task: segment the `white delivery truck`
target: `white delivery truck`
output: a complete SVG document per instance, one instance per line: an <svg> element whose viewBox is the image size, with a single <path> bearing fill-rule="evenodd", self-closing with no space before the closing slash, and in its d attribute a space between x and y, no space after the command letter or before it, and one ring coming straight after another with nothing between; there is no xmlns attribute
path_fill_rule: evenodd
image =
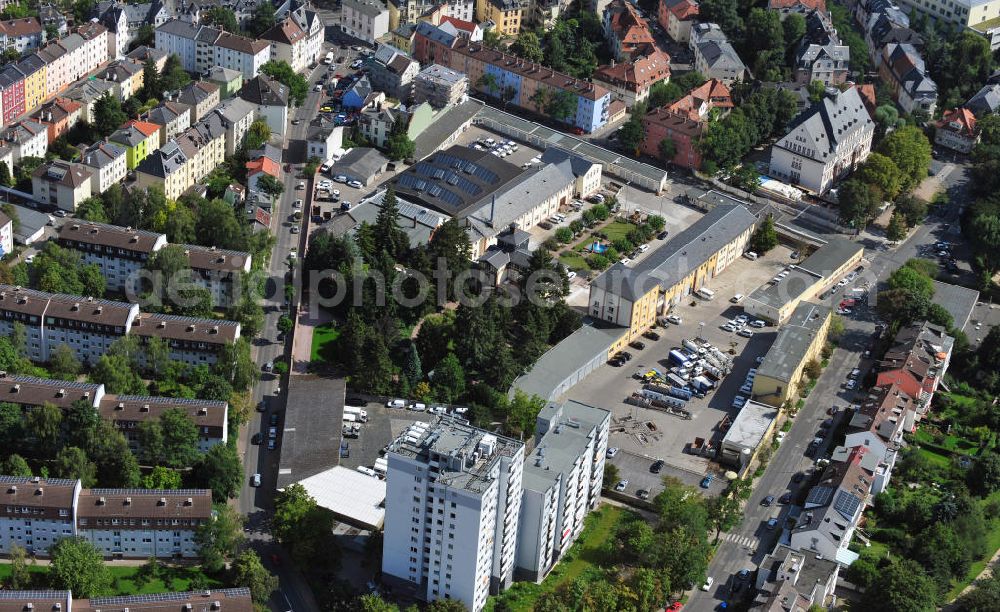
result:
<svg viewBox="0 0 1000 612"><path fill-rule="evenodd" d="M715 297L715 292L707 288L703 287L696 291L696 295L701 298L707 300L711 300Z"/></svg>
<svg viewBox="0 0 1000 612"><path fill-rule="evenodd" d="M343 416L343 422L346 423L354 423L358 421L357 415L345 413Z"/></svg>
<svg viewBox="0 0 1000 612"><path fill-rule="evenodd" d="M374 471L380 476L384 477L387 472L387 458L381 457L376 459L374 463Z"/></svg>
<svg viewBox="0 0 1000 612"><path fill-rule="evenodd" d="M366 423L368 419L367 411L363 409L358 407L348 406L344 405L344 415L354 415L356 418L356 420L362 423Z"/></svg>
<svg viewBox="0 0 1000 612"><path fill-rule="evenodd" d="M333 64L334 55L332 51L326 54L324 60L324 64L329 65Z"/></svg>

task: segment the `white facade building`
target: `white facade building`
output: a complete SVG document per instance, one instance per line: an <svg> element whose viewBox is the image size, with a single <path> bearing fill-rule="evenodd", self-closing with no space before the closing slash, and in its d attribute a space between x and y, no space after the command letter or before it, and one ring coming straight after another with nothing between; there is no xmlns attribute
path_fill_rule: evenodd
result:
<svg viewBox="0 0 1000 612"><path fill-rule="evenodd" d="M385 530L383 549L383 575L387 580L405 584L416 589L420 597L428 601L446 598L459 600L470 610L477 612L483 607L489 594L507 587L512 579L522 494L523 443L489 433L448 417L440 417L432 423L416 423L404 431L390 446L388 454Z"/></svg>
<svg viewBox="0 0 1000 612"><path fill-rule="evenodd" d="M385 4L378 0L345 0L342 5L341 27L344 32L354 37L373 44L378 39L387 34L389 30L389 11Z"/></svg>
<svg viewBox="0 0 1000 612"><path fill-rule="evenodd" d="M44 158L47 151L48 141L48 131L46 125L29 120L25 120L6 128L3 133L3 139L12 149L12 156L14 164L26 157L35 157ZM10 165L9 169L13 174L14 167Z"/></svg>
<svg viewBox="0 0 1000 612"><path fill-rule="evenodd" d="M123 181L127 173L126 160L126 151L123 146L107 141L97 143L83 151L82 163L90 168L93 173L91 188L92 194L101 194L113 185Z"/></svg>
<svg viewBox="0 0 1000 612"><path fill-rule="evenodd" d="M322 52L322 44L325 38L325 27L319 15L314 11L307 8L303 5L289 14L296 20L300 28L306 33L307 37L306 57L308 62L319 62Z"/></svg>
<svg viewBox="0 0 1000 612"><path fill-rule="evenodd" d="M4 501L0 505L0 553L7 554L14 543L24 549L30 554L44 556L59 539L74 536L77 510L77 499L81 489L80 480L30 478L13 476L0 476L0 495Z"/></svg>
<svg viewBox="0 0 1000 612"><path fill-rule="evenodd" d="M190 72L203 73L216 66L238 71L248 79L257 76L262 65L271 59L270 42L261 40L254 40L206 26L198 26L181 20L173 19L156 28L155 37L155 47L171 54L177 54L184 69Z"/></svg>
<svg viewBox="0 0 1000 612"><path fill-rule="evenodd" d="M843 92L830 87L821 101L802 113L790 124L789 131L771 149L769 175L816 193L825 193L838 181L867 159L870 152L875 126L856 88L851 88Z"/></svg>
<svg viewBox="0 0 1000 612"><path fill-rule="evenodd" d="M166 235L148 231L100 223L73 220L62 225L58 232L58 243L64 248L70 248L80 253L82 263L97 265L107 282L107 287L110 291L125 293L135 288L133 284L153 253L167 244Z"/></svg>

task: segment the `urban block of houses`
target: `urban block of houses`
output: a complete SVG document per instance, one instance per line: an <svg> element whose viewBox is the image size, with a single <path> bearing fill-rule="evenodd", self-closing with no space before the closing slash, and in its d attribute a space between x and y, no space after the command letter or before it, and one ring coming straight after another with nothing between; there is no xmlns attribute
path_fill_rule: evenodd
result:
<svg viewBox="0 0 1000 612"><path fill-rule="evenodd" d="M758 567L756 585L757 591L751 609L772 612L787 610L806 610L813 605L824 606L834 596L840 567L836 562L821 556L793 550L786 545L779 543L772 552L766 555Z"/></svg>
<svg viewBox="0 0 1000 612"><path fill-rule="evenodd" d="M193 81L178 92L172 97L174 101L189 107L190 119L190 125L194 125L203 118L214 108L218 105L221 99L220 89L218 85L207 81Z"/></svg>
<svg viewBox="0 0 1000 612"><path fill-rule="evenodd" d="M706 129L709 122L722 117L734 107L729 88L719 79L711 79L692 90L684 97L667 106L650 110L643 119L644 136L641 146L642 152L653 157L662 158L664 154L660 144L665 140L673 143L673 157L669 161L681 167L696 169L700 168L702 160L697 144Z"/></svg>
<svg viewBox="0 0 1000 612"><path fill-rule="evenodd" d="M695 70L707 78L720 80L729 85L737 81L745 80L748 74L747 68L718 25L713 23L699 23L692 28L689 44L694 56Z"/></svg>
<svg viewBox="0 0 1000 612"><path fill-rule="evenodd" d="M943 379L949 365L955 339L948 335L943 327L924 322L901 329L897 334L892 345L877 365L878 372L876 380L876 386L896 384L900 390L914 400L915 421L919 421L928 410L934 394Z"/></svg>
<svg viewBox="0 0 1000 612"><path fill-rule="evenodd" d="M427 102L435 109L441 109L458 104L467 93L469 86L468 79L465 74L436 64L431 64L419 72L414 78L413 97L416 104Z"/></svg>
<svg viewBox="0 0 1000 612"><path fill-rule="evenodd" d="M114 91L117 96L123 102L139 92L144 82L144 75L143 65L129 59L113 60L102 72L99 78L111 82L114 86Z"/></svg>
<svg viewBox="0 0 1000 612"><path fill-rule="evenodd" d="M612 92L616 99L621 100L629 109L648 98L652 86L661 82L669 82L670 74L670 56L664 52L656 50L646 55L639 56L631 61L613 62L612 64L599 67L593 75L593 79L606 87Z"/></svg>
<svg viewBox="0 0 1000 612"><path fill-rule="evenodd" d="M699 7L696 0L660 0L657 9L657 20L660 25L676 43L686 43L690 41L691 30L699 14Z"/></svg>
<svg viewBox="0 0 1000 612"><path fill-rule="evenodd" d="M976 115L969 108L957 108L945 112L940 120L935 123L935 143L961 153L969 153L979 141L979 132Z"/></svg>
<svg viewBox="0 0 1000 612"><path fill-rule="evenodd" d="M41 47L45 39L45 31L39 19L34 16L10 20L0 21L0 46L4 51L12 49L23 55L29 51Z"/></svg>
<svg viewBox="0 0 1000 612"><path fill-rule="evenodd" d="M484 24L484 30L492 29L502 36L515 37L519 34L522 23L525 19L525 7L519 0L476 0L475 9L475 19L481 24L493 23L492 28L487 28Z"/></svg>
<svg viewBox="0 0 1000 612"><path fill-rule="evenodd" d="M256 117L264 119L270 127L272 134L283 135L285 131L288 118L288 91L286 86L263 75L260 75L245 82L239 94L240 98L256 106Z"/></svg>
<svg viewBox="0 0 1000 612"><path fill-rule="evenodd" d="M187 71L202 74L214 66L219 66L241 72L245 79L252 79L258 75L261 67L271 59L271 46L268 41L251 39L206 26L197 26L175 18L155 28L155 47L171 54L175 54L179 57L181 65Z"/></svg>
<svg viewBox="0 0 1000 612"><path fill-rule="evenodd" d="M106 140L95 144L83 150L81 162L90 168L93 174L91 189L91 194L101 194L111 186L124 180L127 172L126 147Z"/></svg>
<svg viewBox="0 0 1000 612"><path fill-rule="evenodd" d="M74 127L81 118L83 109L83 105L67 98L56 98L41 105L37 111L31 115L32 121L48 126L48 145Z"/></svg>
<svg viewBox="0 0 1000 612"><path fill-rule="evenodd" d="M32 174L32 194L35 200L41 202L53 205L62 210L72 213L81 202L92 195L93 180L96 170L82 164L57 160L40 164Z"/></svg>
<svg viewBox="0 0 1000 612"><path fill-rule="evenodd" d="M271 59L277 61L286 61L295 72L303 72L309 64L315 61L315 56L309 56L310 47L308 34L300 26L297 20L289 15L261 34L259 38L271 42Z"/></svg>
<svg viewBox="0 0 1000 612"><path fill-rule="evenodd" d="M636 5L626 0L612 0L605 8L602 15L602 25L605 37L616 61L631 59L638 55L646 55L655 50L655 40L645 20L639 13Z"/></svg>
<svg viewBox="0 0 1000 612"><path fill-rule="evenodd" d="M842 44L828 14L815 10L807 14L806 21L807 29L797 49L794 67L795 82L807 85L818 80L827 86L844 84L849 74L850 48Z"/></svg>
<svg viewBox="0 0 1000 612"><path fill-rule="evenodd" d="M916 415L913 399L907 395L895 383L872 388L867 396L855 410L851 417L843 445L834 450L833 460L842 460L848 456L852 450L859 447L869 449L872 461L876 462L873 472L874 479L871 493L877 494L885 490L891 477L899 452L904 444L903 434L912 430Z"/></svg>
<svg viewBox="0 0 1000 612"><path fill-rule="evenodd" d="M92 543L105 558L200 558L200 549L195 540L195 532L200 525L212 519L211 490L101 489L83 489L79 480L31 477L0 476L0 494L4 498L0 512L0 526L11 536L0 545L5 553L14 543L36 556L46 556L55 544L66 537L80 537ZM50 603L46 610L62 609L56 605ZM5 592L5 599L19 592ZM30 600L36 594L23 593Z"/></svg>
<svg viewBox="0 0 1000 612"><path fill-rule="evenodd" d="M889 89L894 99L907 114L919 110L933 116L936 108L938 89L936 84L927 73L924 61L915 47L907 43L889 43L882 50L882 60L878 68L880 78Z"/></svg>
<svg viewBox="0 0 1000 612"><path fill-rule="evenodd" d="M164 69L168 56L166 52L156 48L140 45L127 54L125 57L140 64L145 65L146 62L152 60L157 71L160 72Z"/></svg>
<svg viewBox="0 0 1000 612"><path fill-rule="evenodd" d="M126 125L110 135L109 140L125 147L126 157L126 166L128 170L133 170L153 151L160 147L160 126L154 123L136 120L130 120Z"/></svg>
<svg viewBox="0 0 1000 612"><path fill-rule="evenodd" d="M795 13L805 15L814 11L827 12L826 7L825 0L768 0L768 10L777 11L781 13L782 21L788 14Z"/></svg>
<svg viewBox="0 0 1000 612"><path fill-rule="evenodd" d="M93 124L95 120L94 109L97 101L105 95L113 95L114 84L110 82L101 80L86 80L76 84L63 92L61 95L65 98L78 103L82 105L81 114L81 119L85 119L89 123Z"/></svg>
<svg viewBox="0 0 1000 612"><path fill-rule="evenodd" d="M822 99L800 114L789 124L788 131L771 149L769 172L771 176L801 187L814 193L824 193L868 158L875 126L856 88L851 88L841 92L835 88L828 88Z"/></svg>
<svg viewBox="0 0 1000 612"><path fill-rule="evenodd" d="M35 157L44 158L48 148L48 129L45 124L29 120L25 120L4 129L2 138L4 142L12 148L12 158L14 163L18 163L22 159L26 157Z"/></svg>
<svg viewBox="0 0 1000 612"><path fill-rule="evenodd" d="M172 138L164 143L161 147L147 155L135 168L137 185L140 189L155 186L160 186L168 199L177 199L189 187L193 184L188 167L188 158L181 148L176 140Z"/></svg>
<svg viewBox="0 0 1000 612"><path fill-rule="evenodd" d="M180 134L191 126L191 110L186 105L171 101L165 101L139 117L142 121L151 123L160 126L160 143L164 143Z"/></svg>
<svg viewBox="0 0 1000 612"><path fill-rule="evenodd" d="M241 72L235 70L224 68L219 66L215 66L208 71L205 76L205 80L215 84L220 88L220 97L224 99L237 95L243 84L243 76Z"/></svg>
<svg viewBox="0 0 1000 612"><path fill-rule="evenodd" d="M385 4L378 0L345 0L342 4L340 25L342 30L349 35L369 43L373 43L385 36L389 31L389 10Z"/></svg>
<svg viewBox="0 0 1000 612"><path fill-rule="evenodd" d="M109 41L110 57L117 58L124 56L130 44L138 37L143 26L148 24L154 28L161 26L170 19L171 13L164 3L158 0L149 3L117 2L110 0L103 0L95 6L91 16L96 19L109 30Z"/></svg>
<svg viewBox="0 0 1000 612"><path fill-rule="evenodd" d="M436 63L466 74L470 82L480 90L495 95L501 92L511 105L542 115L548 115L545 102L553 96L575 99L575 113L571 103L569 116L556 118L585 132L592 132L606 124L612 94L602 86L559 73L552 69L445 33L431 24L423 22L418 25L414 43L414 57L423 64ZM508 99L507 91L513 92ZM486 74L492 75L484 80Z"/></svg>
<svg viewBox="0 0 1000 612"><path fill-rule="evenodd" d="M380 44L375 53L365 58L364 65L368 70L368 78L373 88L404 102L409 99L412 91L413 80L420 71L420 64L392 45Z"/></svg>
<svg viewBox="0 0 1000 612"><path fill-rule="evenodd" d="M311 8L309 4L304 3L289 13L306 35L306 44L303 52L307 60L307 64L320 61L322 53L322 46L325 36L325 24L317 12Z"/></svg>

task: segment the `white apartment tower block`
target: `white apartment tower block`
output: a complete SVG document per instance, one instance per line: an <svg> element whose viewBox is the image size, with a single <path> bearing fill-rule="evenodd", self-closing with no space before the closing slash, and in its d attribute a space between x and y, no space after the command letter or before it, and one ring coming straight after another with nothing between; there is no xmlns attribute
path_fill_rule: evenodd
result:
<svg viewBox="0 0 1000 612"><path fill-rule="evenodd" d="M481 610L489 595L509 586L513 576L519 519L522 497L523 443L487 432L450 417L440 417L433 423L414 423L389 446L383 560L383 573L388 580L415 590L418 596L426 600L457 599L474 612Z"/></svg>

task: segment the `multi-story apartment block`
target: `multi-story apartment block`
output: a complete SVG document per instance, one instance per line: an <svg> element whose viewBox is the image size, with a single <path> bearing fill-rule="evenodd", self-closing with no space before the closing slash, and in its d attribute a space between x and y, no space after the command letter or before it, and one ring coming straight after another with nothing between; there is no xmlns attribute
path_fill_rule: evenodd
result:
<svg viewBox="0 0 1000 612"><path fill-rule="evenodd" d="M807 17L807 30L800 42L796 55L794 68L795 82L802 84L808 84L818 80L828 86L842 84L847 80L849 69L850 51L848 46L842 44L828 15L819 11L812 11Z"/></svg>
<svg viewBox="0 0 1000 612"><path fill-rule="evenodd" d="M84 24L77 28L77 34L83 39L82 50L82 54L86 68L84 74L96 68L109 59L108 30L101 24L92 22Z"/></svg>
<svg viewBox="0 0 1000 612"><path fill-rule="evenodd" d="M171 359L191 365L213 365L217 360L218 354L223 348L236 342L240 335L240 324L236 322L146 313L142 313L135 317L128 332L140 337L141 342L150 337L157 337L169 343Z"/></svg>
<svg viewBox="0 0 1000 612"><path fill-rule="evenodd" d="M144 78L143 65L129 59L113 60L106 66L98 77L114 84L114 90L118 98L123 102L137 93L141 90Z"/></svg>
<svg viewBox="0 0 1000 612"><path fill-rule="evenodd" d="M519 518L522 500L523 443L481 430L449 417L439 417L431 423L415 423L389 445L386 498L386 512L382 571L385 579L415 589L419 597L428 601L446 598L458 600L474 612L481 610L490 592L496 592L508 586L513 576Z"/></svg>
<svg viewBox="0 0 1000 612"><path fill-rule="evenodd" d="M593 318L629 329L610 349L611 353L620 350L652 326L657 316L707 284L743 254L759 219L738 201L712 192L719 199L734 202L718 204L696 222L650 253L639 264L628 267L619 263L605 271L591 283L588 312Z"/></svg>
<svg viewBox="0 0 1000 612"><path fill-rule="evenodd" d="M707 78L720 80L729 85L736 81L741 81L745 79L748 71L745 65L719 26L713 23L699 23L691 29L689 45L693 53L695 69Z"/></svg>
<svg viewBox="0 0 1000 612"><path fill-rule="evenodd" d="M152 47L142 45L137 47L127 54L127 58L144 65L147 61L152 60L157 70L161 72L164 68L168 57L166 52Z"/></svg>
<svg viewBox="0 0 1000 612"><path fill-rule="evenodd" d="M446 33L429 23L421 22L417 28L414 43L414 57L423 64L436 63L466 74L471 84L491 96L502 95L509 104L543 115L548 115L544 101L555 95L569 95L576 99L575 110L569 116L556 118L587 133L596 130L607 123L611 93L600 85L559 73L552 69L481 45ZM487 80L482 80L485 74L491 75Z"/></svg>
<svg viewBox="0 0 1000 612"><path fill-rule="evenodd" d="M265 76L261 75L246 82L240 92L240 98L256 106L256 116L265 119L273 134L283 135L286 128L288 116L288 90L286 86Z"/></svg>
<svg viewBox="0 0 1000 612"><path fill-rule="evenodd" d="M81 362L93 364L106 352L114 341L126 334L133 320L138 314L138 305L86 297L47 293L8 285L0 285L0 312L3 316L0 322L0 329L7 335L12 335L14 322L19 322L25 325L28 337L28 358L35 362L48 362L52 352L59 344L67 345Z"/></svg>
<svg viewBox="0 0 1000 612"><path fill-rule="evenodd" d="M689 42L692 27L699 13L698 3L694 0L660 0L658 4L657 20L660 25L674 41L681 43Z"/></svg>
<svg viewBox="0 0 1000 612"><path fill-rule="evenodd" d="M345 0L342 4L341 20L340 24L343 31L353 37L372 43L389 33L389 9L379 0Z"/></svg>
<svg viewBox="0 0 1000 612"><path fill-rule="evenodd" d="M225 143L225 152L226 158L234 155L237 149L242 145L251 125L256 118L256 106L241 98L233 98L222 103L212 111L220 118L226 130Z"/></svg>
<svg viewBox="0 0 1000 612"><path fill-rule="evenodd" d="M54 41L49 43L38 51L39 56L47 63L46 76L46 96L51 96L58 92L69 83L66 76L66 69L62 58L65 54L65 49Z"/></svg>
<svg viewBox="0 0 1000 612"><path fill-rule="evenodd" d="M954 338L948 335L943 327L924 322L914 324L898 331L893 344L878 364L877 386L896 383L902 392L913 398L916 411L915 421L921 419L930 407L930 403L948 368L954 344Z"/></svg>
<svg viewBox="0 0 1000 612"><path fill-rule="evenodd" d="M408 24L414 24L418 22L420 17L433 10L438 4L430 0L388 0L387 5L389 16L389 21L388 28L393 31Z"/></svg>
<svg viewBox="0 0 1000 612"><path fill-rule="evenodd" d="M212 519L211 490L100 489L84 489L79 492L76 508L76 528L78 535L94 544L107 558L198 558L201 550L195 540L195 532L200 525Z"/></svg>
<svg viewBox="0 0 1000 612"><path fill-rule="evenodd" d="M0 47L4 51L12 49L22 54L40 47L44 40L44 29L38 19L34 17L23 18L4 21L0 21Z"/></svg>
<svg viewBox="0 0 1000 612"><path fill-rule="evenodd" d="M124 146L106 140L94 144L83 151L82 163L90 168L93 173L91 189L91 194L101 194L113 185L122 181L125 177L127 172L126 155L126 150Z"/></svg>
<svg viewBox="0 0 1000 612"><path fill-rule="evenodd" d="M135 284L140 272L146 265L152 254L167 244L166 236L155 232L93 222L81 221L72 221L62 225L58 232L58 242L62 247L72 249L80 253L82 263L98 265L106 280L108 289L117 293L127 293L131 290L136 296Z"/></svg>
<svg viewBox="0 0 1000 612"><path fill-rule="evenodd" d="M8 65L0 70L0 103L2 103L3 117L3 124L7 125L25 113L24 75L13 65Z"/></svg>
<svg viewBox="0 0 1000 612"><path fill-rule="evenodd" d="M525 460L522 479L524 491L521 509L515 574L518 578L540 582L566 552L582 531L587 513L596 507L600 499L610 421L609 411L570 400L563 405L549 404L538 414L535 438L535 449Z"/></svg>
<svg viewBox="0 0 1000 612"><path fill-rule="evenodd" d="M431 64L419 72L414 79L414 100L416 104L427 102L436 109L440 109L457 104L468 91L468 80L465 74L450 69L436 64Z"/></svg>
<svg viewBox="0 0 1000 612"><path fill-rule="evenodd" d="M68 212L74 212L81 202L92 195L92 189L96 170L82 164L57 160L40 164L32 174L32 194L37 201L48 203Z"/></svg>
<svg viewBox="0 0 1000 612"><path fill-rule="evenodd" d="M128 29L128 19L124 9L112 3L102 14L99 8L96 12L98 21L108 29L108 46L109 55L113 58L119 58L124 56L127 51L130 40Z"/></svg>
<svg viewBox="0 0 1000 612"><path fill-rule="evenodd" d="M860 447L868 449L871 460L876 464L872 469L873 475L872 494L875 495L883 491L887 486L900 451L904 443L903 434L911 428L915 418L915 410L912 399L895 384L873 388L851 417L850 426L844 440L844 444L834 452L834 460L849 454L852 449Z"/></svg>
<svg viewBox="0 0 1000 612"><path fill-rule="evenodd" d="M148 3L122 3L111 1L101 1L95 8L92 16L109 29L109 45L116 51L111 57L123 57L128 47L138 36L142 27L147 24L155 28L167 22L170 18L170 12L164 4L158 0Z"/></svg>
<svg viewBox="0 0 1000 612"><path fill-rule="evenodd" d="M8 554L13 544L23 548L30 554L44 556L55 543L66 537L71 537L76 534L77 500L81 490L80 480L9 476L0 476L0 546L0 552Z"/></svg>
<svg viewBox="0 0 1000 612"><path fill-rule="evenodd" d="M475 13L476 20L481 23L492 23L496 32L502 36L515 37L519 34L524 15L525 8L520 0L476 0Z"/></svg>
<svg viewBox="0 0 1000 612"><path fill-rule="evenodd" d="M162 188L167 198L176 199L192 184L190 177L190 168L186 154L182 151L176 140L170 139L158 149L150 154L137 165L136 170L137 187L146 188L156 185Z"/></svg>
<svg viewBox="0 0 1000 612"><path fill-rule="evenodd" d="M216 84L206 81L194 81L179 91L175 98L177 102L190 108L190 124L194 125L204 117L214 108L218 105L221 99L220 88Z"/></svg>
<svg viewBox="0 0 1000 612"><path fill-rule="evenodd" d="M633 58L637 55L647 55L655 50L655 41L644 19L639 15L637 6L626 0L612 0L603 11L602 25L605 37L616 61L621 61Z"/></svg>
<svg viewBox="0 0 1000 612"><path fill-rule="evenodd" d="M239 71L248 79L254 78L259 72L261 66L271 59L270 43L262 40L253 40L206 26L199 26L173 18L156 28L155 39L155 46L171 54L178 54L183 69L201 74L215 66L219 66Z"/></svg>
<svg viewBox="0 0 1000 612"><path fill-rule="evenodd" d="M632 60L622 61L599 67L593 76L594 80L608 88L613 94L615 98L624 102L627 108L631 108L638 103L646 100L653 85L662 82L669 82L670 74L670 56L663 52L656 50L648 54L639 56Z"/></svg>
<svg viewBox="0 0 1000 612"><path fill-rule="evenodd" d="M56 30L58 36L65 36L68 32L68 23L60 8L52 4L41 3L38 8L39 13L38 17L44 30L51 26Z"/></svg>
<svg viewBox="0 0 1000 612"><path fill-rule="evenodd" d="M313 62L318 62L322 54L322 46L325 36L325 26L321 18L315 11L310 9L308 4L304 4L289 13L296 21L298 25L306 35L306 48L304 52L307 64Z"/></svg>
<svg viewBox="0 0 1000 612"><path fill-rule="evenodd" d="M295 72L303 72L315 58L309 56L310 41L308 35L295 19L290 15L279 21L272 27L260 35L260 38L271 43L271 59L277 61L284 61L290 65Z"/></svg>
<svg viewBox="0 0 1000 612"><path fill-rule="evenodd" d="M206 452L216 445L226 443L228 436L228 404L224 401L120 395L108 394L95 403L99 413L102 418L115 424L125 436L133 452L142 451L137 429L143 422L158 419L168 410L179 409L185 412L198 429L199 440L198 447L201 452Z"/></svg>
<svg viewBox="0 0 1000 612"><path fill-rule="evenodd" d="M36 53L23 58L14 65L24 76L25 111L30 111L39 106L46 96L47 63Z"/></svg>
<svg viewBox="0 0 1000 612"><path fill-rule="evenodd" d="M224 162L226 154L226 138L227 130L222 118L217 114L212 113L187 130L177 138L178 144L192 166L189 174L192 184L202 179L212 172L217 166Z"/></svg>
<svg viewBox="0 0 1000 612"><path fill-rule="evenodd" d="M374 54L365 59L365 66L368 70L368 77L373 88L395 98L405 101L410 98L413 80L420 71L420 64L391 45L381 44Z"/></svg>
<svg viewBox="0 0 1000 612"><path fill-rule="evenodd" d="M602 165L580 155L561 148L552 146L545 149L541 157L542 164L557 164L565 160L570 161L570 168L575 178L575 182L572 195L577 198L586 198L600 190L602 173Z"/></svg>
<svg viewBox="0 0 1000 612"><path fill-rule="evenodd" d="M4 391L6 402L16 405L25 412L47 405L55 406L64 411L69 411L79 401L95 407L104 397L105 391L103 384L97 384L39 378L19 375L9 375L5 372L0 372L0 386Z"/></svg>
<svg viewBox="0 0 1000 612"><path fill-rule="evenodd" d="M910 44L889 43L882 50L882 62L878 65L879 76L882 82L887 85L894 99L907 114L918 110L924 112L929 116L933 115L936 108L938 89L936 83L928 75L923 58L914 46Z"/></svg>
<svg viewBox="0 0 1000 612"><path fill-rule="evenodd" d="M126 165L128 170L132 170L153 151L159 148L160 142L159 138L161 129L159 125L145 121L131 120L123 127L112 134L108 139L126 148Z"/></svg>
<svg viewBox="0 0 1000 612"><path fill-rule="evenodd" d="M144 115L139 119L161 126L159 142L164 143L180 134L189 128L191 124L191 113L189 107L177 102L165 101Z"/></svg>
<svg viewBox="0 0 1000 612"><path fill-rule="evenodd" d="M48 148L48 128L44 124L29 120L25 120L6 128L1 136L4 143L12 148L12 156L15 163L26 157L33 157L44 158Z"/></svg>
<svg viewBox="0 0 1000 612"><path fill-rule="evenodd" d="M856 88L850 88L843 92L829 87L821 100L797 116L790 124L787 133L772 147L769 172L774 177L802 187L814 193L824 193L868 158L875 126Z"/></svg>
<svg viewBox="0 0 1000 612"><path fill-rule="evenodd" d="M249 273L251 266L251 257L250 253L193 245L180 245L185 251L194 282L211 293L214 307L231 307L239 297L241 274Z"/></svg>
<svg viewBox="0 0 1000 612"><path fill-rule="evenodd" d="M48 130L47 138L49 144L74 127L81 118L83 109L83 105L67 98L56 98L40 106L40 107L31 117L33 121L47 126Z"/></svg>

